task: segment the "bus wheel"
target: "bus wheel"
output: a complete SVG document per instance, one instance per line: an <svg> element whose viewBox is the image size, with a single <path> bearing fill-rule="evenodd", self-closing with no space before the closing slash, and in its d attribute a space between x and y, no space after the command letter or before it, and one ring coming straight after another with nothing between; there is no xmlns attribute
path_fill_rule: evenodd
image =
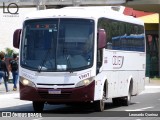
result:
<svg viewBox="0 0 160 120"><path fill-rule="evenodd" d="M126 106L130 105L131 101L131 93L132 92L128 91L128 96L127 96L122 99L124 101L122 102L124 106Z"/></svg>
<svg viewBox="0 0 160 120"><path fill-rule="evenodd" d="M106 94L104 90L103 93L102 100L95 101L94 104L95 111L100 112L104 111L105 106Z"/></svg>
<svg viewBox="0 0 160 120"><path fill-rule="evenodd" d="M35 112L42 112L44 107L44 102L41 102L33 101L33 108Z"/></svg>

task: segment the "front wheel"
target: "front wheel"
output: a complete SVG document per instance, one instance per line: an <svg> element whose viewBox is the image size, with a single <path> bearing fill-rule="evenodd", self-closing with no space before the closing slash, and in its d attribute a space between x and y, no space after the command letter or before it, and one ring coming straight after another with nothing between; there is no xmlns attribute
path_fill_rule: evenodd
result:
<svg viewBox="0 0 160 120"><path fill-rule="evenodd" d="M103 100L97 100L99 101L95 101L94 105L95 111L100 112L104 111L104 107L105 107Z"/></svg>
<svg viewBox="0 0 160 120"><path fill-rule="evenodd" d="M95 111L100 112L104 111L105 106L106 94L105 89L103 92L102 100L95 101L94 104Z"/></svg>
<svg viewBox="0 0 160 120"><path fill-rule="evenodd" d="M32 105L33 103L33 108L35 112L42 112L44 107L44 102L40 102L34 101L33 101Z"/></svg>

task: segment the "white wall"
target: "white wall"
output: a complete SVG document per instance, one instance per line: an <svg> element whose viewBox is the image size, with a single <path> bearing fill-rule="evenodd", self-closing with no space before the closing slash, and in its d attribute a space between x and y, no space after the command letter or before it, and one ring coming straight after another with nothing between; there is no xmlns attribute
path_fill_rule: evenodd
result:
<svg viewBox="0 0 160 120"><path fill-rule="evenodd" d="M35 11L38 9L34 8L19 8L19 9L18 13L20 14L12 16L11 14L3 13L3 9L1 7L0 9L0 51L4 51L6 49L4 48L9 48L13 49L18 52L18 51L19 50L14 48L12 42L13 44L13 35L14 31L18 28L21 28L22 26L22 22L24 19L26 15L27 14L33 11ZM12 12L12 9L9 10ZM14 8L13 13L15 10Z"/></svg>

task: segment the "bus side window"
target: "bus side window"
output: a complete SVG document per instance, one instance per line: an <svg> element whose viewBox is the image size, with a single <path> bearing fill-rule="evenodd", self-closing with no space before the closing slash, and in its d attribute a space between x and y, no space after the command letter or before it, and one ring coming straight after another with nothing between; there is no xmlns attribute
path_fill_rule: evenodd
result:
<svg viewBox="0 0 160 120"><path fill-rule="evenodd" d="M112 43L111 42L107 42L107 47L106 45L107 49L112 49Z"/></svg>

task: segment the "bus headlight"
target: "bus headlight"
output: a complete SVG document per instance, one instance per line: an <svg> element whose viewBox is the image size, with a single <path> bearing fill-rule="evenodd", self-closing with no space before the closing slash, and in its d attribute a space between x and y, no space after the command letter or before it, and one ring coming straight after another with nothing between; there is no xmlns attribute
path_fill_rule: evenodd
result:
<svg viewBox="0 0 160 120"><path fill-rule="evenodd" d="M76 84L76 87L86 86L90 84L93 80L91 77L90 79L86 79L81 81Z"/></svg>
<svg viewBox="0 0 160 120"><path fill-rule="evenodd" d="M21 77L20 80L21 83L25 86L35 87L35 84L29 80Z"/></svg>

